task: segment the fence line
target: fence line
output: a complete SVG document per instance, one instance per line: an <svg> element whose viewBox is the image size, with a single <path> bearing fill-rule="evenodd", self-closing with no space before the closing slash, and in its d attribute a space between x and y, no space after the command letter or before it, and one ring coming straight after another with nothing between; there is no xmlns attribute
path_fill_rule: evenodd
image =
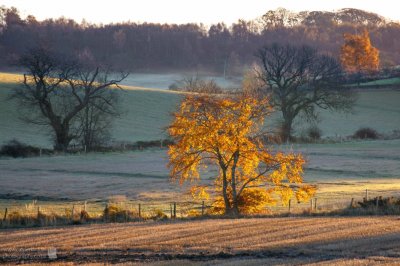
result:
<svg viewBox="0 0 400 266"><path fill-rule="evenodd" d="M16 214L35 217L42 215L55 215L75 218L74 217L84 213L93 218L97 218L108 215L120 214L125 212L125 218L149 218L153 217L166 218L180 218L194 216L203 216L208 214L211 207L211 201L182 201L160 202L130 201L119 202L99 201L82 201L46 204L46 202L39 202L34 200L23 204L6 204L0 204L0 221L5 221L12 215ZM312 212L331 211L346 208L350 206L357 206L359 202L384 196L395 196L400 197L400 191L396 190L368 190L355 194L337 193L334 195L325 194L317 195L308 202L304 202L300 203L292 198L287 205L279 204L275 206L268 206L269 214L276 214Z"/></svg>

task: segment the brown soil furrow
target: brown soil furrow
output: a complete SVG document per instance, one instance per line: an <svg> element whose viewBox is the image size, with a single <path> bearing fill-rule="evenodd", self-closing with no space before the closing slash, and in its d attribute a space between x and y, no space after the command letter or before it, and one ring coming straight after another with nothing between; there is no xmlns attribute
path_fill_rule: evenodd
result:
<svg viewBox="0 0 400 266"><path fill-rule="evenodd" d="M127 234L117 240L119 244L123 244L129 248L138 247L135 243L139 243L139 246L148 246L154 244L156 244L161 241L166 241L172 238L177 237L184 237L193 234L197 235L205 229L203 228L208 228L208 230L213 232L224 229L220 227L226 226L229 228L235 228L238 226L246 226L245 224L241 224L238 220L222 220L224 224L218 223L215 224L211 221L220 221L218 220L210 220L208 221L198 221L190 222L190 228L186 224L185 229L178 228L173 224L169 224L165 227L160 230L159 228L155 227L149 228L147 234L140 234L131 235ZM102 238L97 238L95 243L90 244L88 247L92 248L96 247L96 243L101 242ZM115 246L115 242L105 246ZM253 223L261 223L258 219Z"/></svg>
<svg viewBox="0 0 400 266"><path fill-rule="evenodd" d="M68 227L53 229L28 229L29 233L25 233L15 238L14 233L20 234L19 230L3 232L0 236L5 236L4 241L0 241L0 249L9 248L45 248L49 246L56 246L62 248L76 247L95 248L108 248L113 247L158 249L172 246L171 250L180 247L187 249L205 248L211 245L240 249L250 244L252 249L257 248L278 247L282 245L291 245L300 242L308 243L313 241L332 240L339 238L348 239L351 234L355 237L375 235L381 232L397 232L396 228L400 224L398 220L383 219L371 218L305 218L301 219L287 218L281 218L269 219L260 219L226 220L212 220L162 224L147 223L138 225L132 224L123 224L95 225L75 227ZM375 231L370 231L371 226Z"/></svg>
<svg viewBox="0 0 400 266"><path fill-rule="evenodd" d="M81 262L89 261L100 262L106 258L116 262L133 260L140 261L169 260L173 258L195 260L202 259L209 260L236 256L240 258L244 256L257 257L259 255L273 258L296 257L310 258L314 261L334 261L338 259L361 258L368 256L400 257L400 219L392 217L319 217L297 218L290 217L286 218L267 218L230 220L226 219L214 220L179 221L164 223L155 222L143 223L85 225L76 227L71 226L44 229L42 228L10 230L0 231L0 262L18 262L20 254L18 249L24 249L24 256L30 257L32 262L45 262L48 247L57 247L60 255L60 262L76 261Z"/></svg>
<svg viewBox="0 0 400 266"><path fill-rule="evenodd" d="M184 230L179 231L174 229L167 231L161 232L157 231L150 235L146 235L140 236L134 240L135 242L139 242L139 246L156 244L157 245L164 243L175 242L181 239L184 239L190 242L191 238L198 239L199 236L206 237L214 234L231 230L235 230L249 226L245 224L236 223L232 224L228 219L227 222L218 222L213 225L208 224L203 224L199 223L196 228L188 228ZM116 243L127 244L125 240L129 240L129 237L125 237ZM255 220L252 224L255 225L263 225L262 221Z"/></svg>
<svg viewBox="0 0 400 266"><path fill-rule="evenodd" d="M110 234L117 234L129 232L133 231L136 232L141 233L141 232L145 233L150 230L148 226L156 226L162 228L167 225L163 224L144 223L128 223L124 224L109 224L93 225L73 227L65 227L61 228L56 231L50 229L52 232L49 237L42 241L34 241L34 246L39 246L44 241L50 244L54 242L71 241L80 243L78 241L84 239L97 238L109 238ZM14 241L14 245L22 244L21 248L27 245L32 245L26 240L31 240L34 234L25 234L22 238ZM10 246L10 242L4 243L0 242L0 248L5 248ZM174 224L178 230L185 227L185 225ZM46 229L42 229L42 232L46 233Z"/></svg>
<svg viewBox="0 0 400 266"><path fill-rule="evenodd" d="M89 230L93 226L96 228L96 233L106 232L110 231L110 226L106 224L100 224L98 225L93 225L73 226L66 226L54 228L43 228L15 229L12 231L5 230L3 233L15 241L21 240L23 242L37 235L45 234L51 236L48 238L58 238L60 233L62 235L67 234L71 237L73 237ZM127 226L123 224L116 224L111 228L115 229L119 227L125 228ZM0 240L0 248L5 243ZM5 242L8 243L9 241Z"/></svg>
<svg viewBox="0 0 400 266"><path fill-rule="evenodd" d="M317 243L322 244L331 241L354 239L359 239L363 237L378 235L383 233L381 232L385 232L388 227L394 226L394 224L389 223L383 224L375 221L374 223L363 222L365 224L354 225L353 227L337 228L339 227L331 228L325 228L322 230L318 227L318 232L310 234L298 232L298 235L293 235L287 236L285 233L285 238L276 238L272 239L266 238L256 238L252 241L260 243L252 245L252 249L261 249L272 246L279 247L285 246L286 247L295 245L302 242L302 245L310 243ZM392 228L390 232L395 232L400 231L400 228ZM268 242L268 245L264 244Z"/></svg>
<svg viewBox="0 0 400 266"><path fill-rule="evenodd" d="M270 224L264 224L263 226L257 227L249 226L247 231L243 231L241 232L236 230L225 235L217 234L208 238L203 238L196 241L196 246L200 246L202 244L206 244L214 242L220 242L225 243L230 248L237 248L242 246L244 242L245 245L249 244L253 238L261 236L268 235L268 237L277 236L281 237L284 232L286 238L293 234L297 234L300 227L301 228L308 231L313 229L314 225L310 224L308 220L301 221L303 222L298 221L294 224L293 222L285 224L277 224L270 226ZM334 223L338 223L336 220Z"/></svg>
<svg viewBox="0 0 400 266"><path fill-rule="evenodd" d="M204 231L192 235L184 236L166 241L157 241L156 243L161 245L176 244L185 243L189 245L188 243L193 243L198 248L203 244L208 244L212 242L219 243L228 243L231 247L230 239L239 239L243 238L247 236L251 230L259 231L259 233L267 231L272 231L279 230L278 227L281 227L282 231L283 229L292 227L293 221L287 221L283 220L279 225L276 224L269 228L265 222L256 224L251 223L241 227L231 228L224 228L220 230L212 230L214 231L202 230ZM306 220L298 220L297 223L302 222L301 224L304 225L309 222Z"/></svg>

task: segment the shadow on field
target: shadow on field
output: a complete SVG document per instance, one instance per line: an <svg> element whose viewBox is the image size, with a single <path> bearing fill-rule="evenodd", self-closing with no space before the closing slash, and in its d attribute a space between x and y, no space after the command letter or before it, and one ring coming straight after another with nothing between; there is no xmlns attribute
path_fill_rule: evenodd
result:
<svg viewBox="0 0 400 266"><path fill-rule="evenodd" d="M364 261L368 263L400 263L400 234L390 233L377 236L359 237L329 241L324 240L284 246L269 249L253 250L250 245L246 251L225 249L224 251L215 252L203 251L196 252L192 251L177 252L178 248L172 246L158 250L148 248L125 249L121 248L87 249L83 248L67 250L57 250L57 259L49 260L48 251L41 249L0 249L0 263L34 263L51 262L58 263L63 262L86 263L90 262L97 263L121 263L134 262L141 263L145 262L160 265L193 263L197 265L208 265L226 263L230 265L253 265L266 264L270 265L307 263L328 264L341 262Z"/></svg>

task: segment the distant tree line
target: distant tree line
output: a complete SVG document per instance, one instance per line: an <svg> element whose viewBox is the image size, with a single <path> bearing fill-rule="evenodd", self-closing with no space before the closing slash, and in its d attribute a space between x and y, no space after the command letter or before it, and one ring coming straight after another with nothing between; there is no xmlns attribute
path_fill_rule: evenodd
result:
<svg viewBox="0 0 400 266"><path fill-rule="evenodd" d="M356 34L366 29L370 32L371 40L380 52L382 66L391 66L400 64L400 54L397 49L400 45L400 24L389 21L378 15L355 9L345 9L335 12L307 12L293 13L284 9L266 12L262 17L249 21L240 20L230 26L220 23L207 27L201 24L186 24L182 25L126 22L117 24L99 25L84 22L78 23L68 18L48 19L40 22L33 16L21 17L17 9L1 7L0 12L0 67L8 67L30 48L44 45L62 52L91 57L105 65L110 65L122 69L141 71L172 69L205 69L227 75L240 74L243 65L251 65L256 59L253 54L261 47L275 42L282 43L294 43L313 46L319 50L335 57L339 56L344 33Z"/></svg>

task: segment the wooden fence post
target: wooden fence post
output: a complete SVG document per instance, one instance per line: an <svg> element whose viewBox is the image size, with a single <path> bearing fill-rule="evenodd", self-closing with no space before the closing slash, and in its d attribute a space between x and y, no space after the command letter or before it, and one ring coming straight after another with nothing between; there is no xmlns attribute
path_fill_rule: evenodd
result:
<svg viewBox="0 0 400 266"><path fill-rule="evenodd" d="M366 189L366 195L365 198L367 202L368 200L368 189Z"/></svg>
<svg viewBox="0 0 400 266"><path fill-rule="evenodd" d="M174 206L172 207L174 207L173 211L174 215L174 218L176 218L176 202L174 202Z"/></svg>
<svg viewBox="0 0 400 266"><path fill-rule="evenodd" d="M314 211L317 211L317 198L315 198L314 201Z"/></svg>
<svg viewBox="0 0 400 266"><path fill-rule="evenodd" d="M203 199L202 204L202 216L204 216L205 208L205 203Z"/></svg>
<svg viewBox="0 0 400 266"><path fill-rule="evenodd" d="M39 218L40 214L40 206L38 206L37 211L37 218Z"/></svg>
<svg viewBox="0 0 400 266"><path fill-rule="evenodd" d="M140 219L141 217L141 205L139 202L138 207L138 213Z"/></svg>
<svg viewBox="0 0 400 266"><path fill-rule="evenodd" d="M3 221L5 221L7 217L8 209L9 208L5 208L5 213L4 214Z"/></svg>
<svg viewBox="0 0 400 266"><path fill-rule="evenodd" d="M173 208L171 202L170 204L170 217L172 220L173 216Z"/></svg>
<svg viewBox="0 0 400 266"><path fill-rule="evenodd" d="M351 199L350 208L353 208L354 204L354 198Z"/></svg>
<svg viewBox="0 0 400 266"><path fill-rule="evenodd" d="M311 197L310 204L310 212L314 211L313 210L313 200Z"/></svg>

